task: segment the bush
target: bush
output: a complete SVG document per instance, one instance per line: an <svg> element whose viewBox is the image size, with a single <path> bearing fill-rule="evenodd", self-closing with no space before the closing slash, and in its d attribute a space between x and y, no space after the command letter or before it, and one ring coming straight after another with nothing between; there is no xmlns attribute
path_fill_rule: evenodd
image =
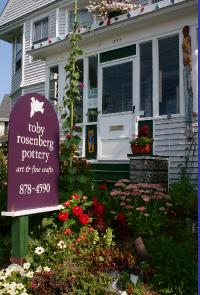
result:
<svg viewBox="0 0 200 295"><path fill-rule="evenodd" d="M154 275L151 279L151 285L153 289L157 289L161 294L192 295L197 295L198 282L197 273L197 242L195 238L191 235L185 235L185 239L178 241L171 237L152 238L152 239L146 241L147 247L149 251L152 256L151 262L153 266L155 271Z"/></svg>

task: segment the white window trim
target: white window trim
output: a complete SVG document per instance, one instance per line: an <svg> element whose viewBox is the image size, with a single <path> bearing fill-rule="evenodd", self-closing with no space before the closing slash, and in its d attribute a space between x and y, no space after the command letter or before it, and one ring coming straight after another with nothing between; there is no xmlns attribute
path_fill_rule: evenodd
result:
<svg viewBox="0 0 200 295"><path fill-rule="evenodd" d="M180 41L180 31L176 31L164 34L160 36L156 36L153 49L154 54L154 58L153 62L154 68L153 72L154 72L153 76L153 80L155 84L153 88L155 90L153 104L155 103L156 104L155 109L155 111L153 115L153 119L168 119L181 117L185 116L184 108L185 102L181 99L184 95L183 88L183 76L182 55L182 44ZM176 34L179 38L179 113L173 114L163 115L159 115L159 63L158 40L170 37L175 36ZM154 76L155 73L155 78Z"/></svg>

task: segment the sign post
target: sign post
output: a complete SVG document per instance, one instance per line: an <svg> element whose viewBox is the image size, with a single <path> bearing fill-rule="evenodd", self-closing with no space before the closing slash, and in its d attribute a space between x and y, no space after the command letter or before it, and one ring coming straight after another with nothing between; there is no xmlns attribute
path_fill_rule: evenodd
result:
<svg viewBox="0 0 200 295"><path fill-rule="evenodd" d="M28 215L32 214L59 210L61 206L58 205L58 187L59 165L59 125L56 114L52 106L46 98L36 93L30 93L21 97L12 110L9 123L8 162L8 184L7 211L2 213L3 216L9 216L13 217L12 228L12 263L17 262L28 253Z"/></svg>

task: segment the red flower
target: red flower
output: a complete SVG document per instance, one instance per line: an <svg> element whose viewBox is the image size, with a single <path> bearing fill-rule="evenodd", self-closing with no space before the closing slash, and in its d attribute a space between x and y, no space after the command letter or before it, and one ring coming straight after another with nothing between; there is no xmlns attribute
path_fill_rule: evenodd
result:
<svg viewBox="0 0 200 295"><path fill-rule="evenodd" d="M141 126L139 129L138 136L141 137L149 137L149 135L150 129L148 125L143 125L145 126Z"/></svg>
<svg viewBox="0 0 200 295"><path fill-rule="evenodd" d="M82 214L79 216L79 220L81 224L85 225L89 223L90 221L90 219L88 215L86 214Z"/></svg>
<svg viewBox="0 0 200 295"><path fill-rule="evenodd" d="M92 202L93 200L93 206L97 205L98 201L96 197L93 197Z"/></svg>
<svg viewBox="0 0 200 295"><path fill-rule="evenodd" d="M68 235L72 233L72 230L69 228L68 228L64 230L64 235Z"/></svg>
<svg viewBox="0 0 200 295"><path fill-rule="evenodd" d="M80 197L76 194L73 195L69 197L71 198L69 198L70 200L74 199L78 200Z"/></svg>
<svg viewBox="0 0 200 295"><path fill-rule="evenodd" d="M59 211L58 216L59 221L62 221L63 222L67 220L69 215L69 213L67 212L60 212Z"/></svg>
<svg viewBox="0 0 200 295"><path fill-rule="evenodd" d="M125 222L126 220L126 218L123 213L118 213L117 217L116 215L116 220L119 222Z"/></svg>
<svg viewBox="0 0 200 295"><path fill-rule="evenodd" d="M108 189L107 185L103 184L99 186L99 189L102 190L107 190Z"/></svg>
<svg viewBox="0 0 200 295"><path fill-rule="evenodd" d="M105 208L103 204L99 202L97 202L96 205L93 206L93 211L96 215L101 216L103 216L105 212Z"/></svg>
<svg viewBox="0 0 200 295"><path fill-rule="evenodd" d="M78 216L82 214L83 213L83 209L79 206L74 206L72 209L73 214L76 216Z"/></svg>
<svg viewBox="0 0 200 295"><path fill-rule="evenodd" d="M71 203L70 201L66 201L68 202L64 202L63 206L64 204L64 207L69 207Z"/></svg>
<svg viewBox="0 0 200 295"><path fill-rule="evenodd" d="M71 138L71 134L69 133L68 134L67 132L66 137L69 141Z"/></svg>

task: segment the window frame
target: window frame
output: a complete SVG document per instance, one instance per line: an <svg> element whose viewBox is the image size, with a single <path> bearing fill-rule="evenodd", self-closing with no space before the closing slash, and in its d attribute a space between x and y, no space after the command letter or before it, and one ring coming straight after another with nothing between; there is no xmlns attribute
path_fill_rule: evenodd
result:
<svg viewBox="0 0 200 295"><path fill-rule="evenodd" d="M40 43L44 41L48 40L49 36L49 15L45 16L42 17L42 18L34 20L32 24L32 43L33 45L36 44ZM36 35L35 26L36 24L41 23L41 26L44 22L45 21L47 20L47 37L42 38L42 27L41 30L41 39L35 40L35 33Z"/></svg>

